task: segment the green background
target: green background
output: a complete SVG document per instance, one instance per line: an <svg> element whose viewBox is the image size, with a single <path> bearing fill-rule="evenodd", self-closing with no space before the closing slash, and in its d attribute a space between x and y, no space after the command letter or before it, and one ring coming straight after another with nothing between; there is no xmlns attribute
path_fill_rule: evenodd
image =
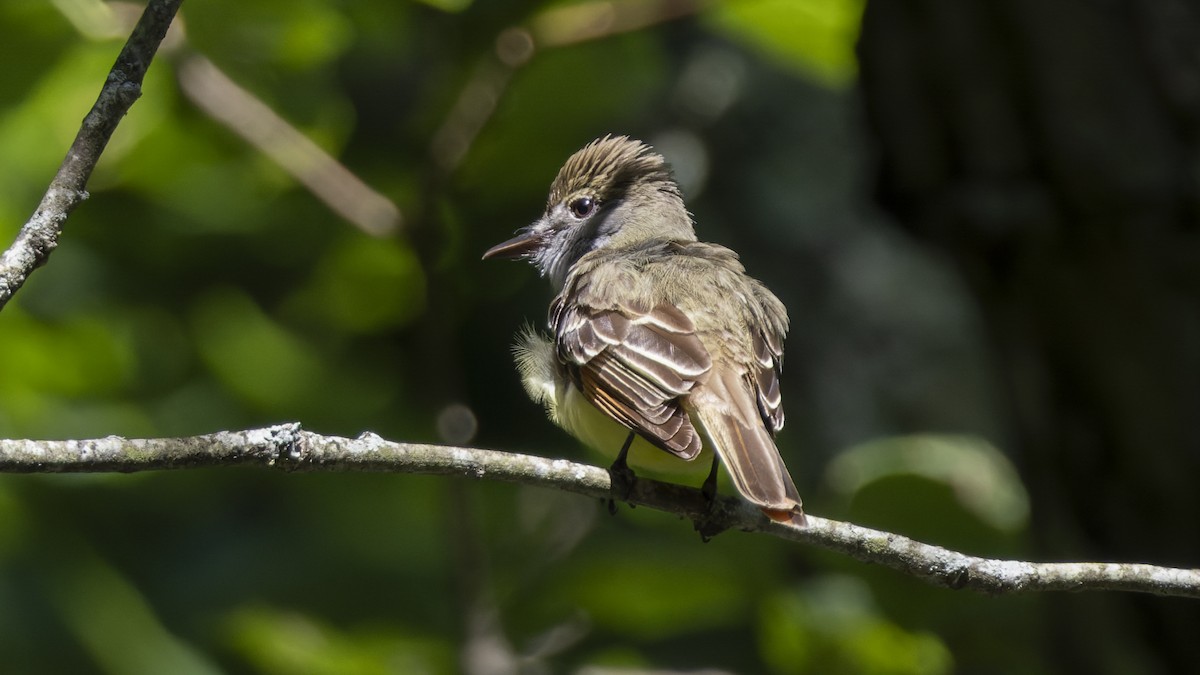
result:
<svg viewBox="0 0 1200 675"><path fill-rule="evenodd" d="M0 314L0 437L42 439L186 435L294 420L319 433L465 444L594 461L526 399L510 362L509 343L524 321L542 322L551 291L528 265L479 261L481 252L539 215L556 168L575 148L604 133L626 133L650 142L674 162L701 238L730 246L786 303L792 316L784 384L788 425L778 441L811 513L890 530L977 555L1045 559L1030 533L1030 513L1066 506L1031 504L1001 402L1001 379L978 304L948 259L905 232L874 200L875 150L863 110L855 53L862 2L755 0L684 7L683 17L574 44L547 44L512 69L496 60L497 37L510 26L529 25L541 36L569 23L560 3L362 0L190 0L180 16L187 37L169 39L88 186L93 195L69 218L59 249ZM230 469L130 475L0 476L0 668L5 672L208 673L603 673L611 669L761 673L1059 672L1047 615L1066 595L990 598L937 588L824 551L734 531L703 545L688 524L663 514L624 508L614 517L588 498L504 484L408 475L281 474L264 470ZM0 241L9 242L34 208L103 80L139 7L65 1L0 3ZM202 56L396 205L403 217L395 232L373 237L333 212L282 167L194 104L183 86L188 61ZM1154 637L1135 631L1102 647L1113 672L1155 672ZM464 93L483 125L458 162L438 142ZM616 3L620 17L659 7L657 3Z"/></svg>

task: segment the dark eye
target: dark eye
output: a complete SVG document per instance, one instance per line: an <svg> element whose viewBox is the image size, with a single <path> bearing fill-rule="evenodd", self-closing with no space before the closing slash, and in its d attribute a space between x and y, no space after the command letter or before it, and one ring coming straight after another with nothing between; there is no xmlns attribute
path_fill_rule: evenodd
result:
<svg viewBox="0 0 1200 675"><path fill-rule="evenodd" d="M569 208L573 215L578 218L585 218L589 216L595 211L596 205L593 199L589 197L581 197L574 200L569 204Z"/></svg>

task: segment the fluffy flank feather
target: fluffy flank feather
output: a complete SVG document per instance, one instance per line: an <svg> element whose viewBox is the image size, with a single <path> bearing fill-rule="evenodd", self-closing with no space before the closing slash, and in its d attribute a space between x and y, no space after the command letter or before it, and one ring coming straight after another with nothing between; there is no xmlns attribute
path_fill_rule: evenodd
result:
<svg viewBox="0 0 1200 675"><path fill-rule="evenodd" d="M525 324L519 332L512 347L515 362L523 385L531 399L544 405L552 420L557 421L557 379L556 375L557 359L553 342L531 324Z"/></svg>

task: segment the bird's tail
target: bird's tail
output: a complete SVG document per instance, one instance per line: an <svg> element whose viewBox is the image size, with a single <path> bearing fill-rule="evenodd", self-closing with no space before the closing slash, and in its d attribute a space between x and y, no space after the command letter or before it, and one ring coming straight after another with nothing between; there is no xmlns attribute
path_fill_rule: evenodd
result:
<svg viewBox="0 0 1200 675"><path fill-rule="evenodd" d="M735 487L744 498L758 506L773 520L805 525L801 498L770 434L764 424L748 381L733 369L715 364L709 378L693 390L689 397L689 406L731 477Z"/></svg>

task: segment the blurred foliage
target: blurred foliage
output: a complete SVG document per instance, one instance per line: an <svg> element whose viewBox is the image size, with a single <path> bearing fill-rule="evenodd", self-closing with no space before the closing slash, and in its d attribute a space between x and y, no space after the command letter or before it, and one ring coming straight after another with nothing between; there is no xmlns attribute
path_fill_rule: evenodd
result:
<svg viewBox="0 0 1200 675"><path fill-rule="evenodd" d="M1019 480L988 440L999 443L977 319L953 275L889 228L864 194L865 141L849 86L860 1L714 3L695 14L570 46L542 49L509 74L494 66L496 36L547 11L543 3L215 0L184 4L184 37L166 45L91 182L92 197L68 221L60 249L0 315L0 437L172 436L298 419L318 432L437 442L439 414L480 445L577 457L576 447L526 400L509 361L509 339L523 321L543 318L550 291L527 266L479 263L480 252L538 214L557 166L579 145L606 132L630 133L655 143L676 162L702 237L733 246L792 309L783 451L813 513L846 516L982 554L1022 555L1028 507ZM230 470L127 476L0 476L0 646L5 672L495 673L581 671L587 667L791 673L1037 672L1038 600L967 598L821 551L731 532L703 547L687 523L627 508L611 519L589 500L510 486L411 476L290 475ZM37 202L123 41L85 27L137 15L127 5L80 1L0 3L0 56L0 236L7 243ZM281 168L194 105L180 83L183 63L204 56L401 209L404 225L390 238L370 238L332 212ZM494 73L495 107L459 164L445 162L430 140L453 119L455 101L479 73ZM915 430L947 433L929 442L888 438Z"/></svg>
<svg viewBox="0 0 1200 675"><path fill-rule="evenodd" d="M827 475L837 492L860 500L870 484L901 476L914 476L944 485L953 491L953 497L959 508L968 511L978 519L1001 531L1017 532L1026 526L1029 512L1028 497L1013 466L996 448L980 438L927 435L891 437L847 449L830 463Z"/></svg>
<svg viewBox="0 0 1200 675"><path fill-rule="evenodd" d="M811 0L807 2L794 2L787 0L747 0L717 4L710 16L714 27L733 38L742 40L784 65L831 86L844 86L852 81L856 71L853 48L862 11L863 0Z"/></svg>
<svg viewBox="0 0 1200 675"><path fill-rule="evenodd" d="M762 639L764 655L773 670L779 673L857 673L868 674L949 673L953 664L949 652L935 635L910 632L880 617L867 586L855 578L827 575L818 578L799 589L783 592L764 606L762 617Z"/></svg>

